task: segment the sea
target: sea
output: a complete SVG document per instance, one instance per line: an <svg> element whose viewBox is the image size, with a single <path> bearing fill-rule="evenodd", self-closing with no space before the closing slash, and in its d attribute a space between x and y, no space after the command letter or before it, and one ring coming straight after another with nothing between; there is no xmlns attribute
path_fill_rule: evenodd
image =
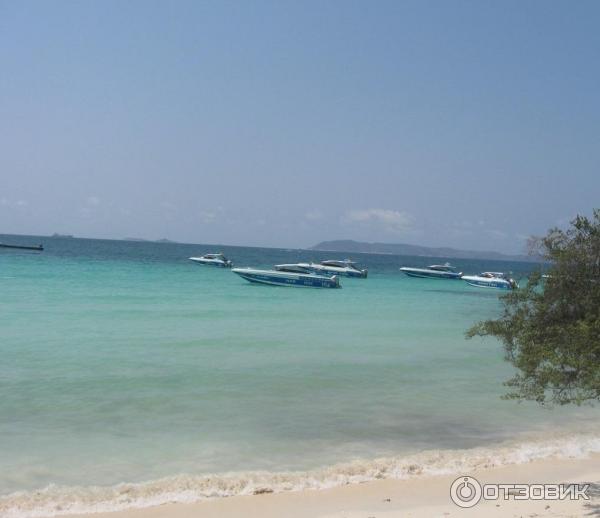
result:
<svg viewBox="0 0 600 518"><path fill-rule="evenodd" d="M269 267L276 263L345 258L347 254L306 250L27 236L0 236L0 242L44 243L43 253L0 249L0 516L16 518L96 512L253 493L327 487L382 478L403 478L463 472L477 467L517 463L548 456L579 456L600 450L600 413L597 406L546 407L502 398L508 389L502 384L515 373L496 338L465 339L465 331L479 320L499 317L503 307L497 291L470 287L463 281L408 278L398 268L444 262L441 258L353 253L352 258L370 271L366 279L342 278L342 290L262 286L251 284L226 269L197 265L187 258L221 250L238 266ZM509 271L523 283L536 263L451 259L461 272Z"/></svg>

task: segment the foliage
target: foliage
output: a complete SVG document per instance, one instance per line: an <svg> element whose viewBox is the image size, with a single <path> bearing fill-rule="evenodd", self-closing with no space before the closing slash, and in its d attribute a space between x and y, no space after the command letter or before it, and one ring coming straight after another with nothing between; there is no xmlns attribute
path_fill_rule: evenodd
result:
<svg viewBox="0 0 600 518"><path fill-rule="evenodd" d="M595 209L591 219L579 215L567 230L551 229L545 237L531 241L531 248L550 264L549 272L543 276L540 271L532 273L526 285L502 297L503 313L500 319L480 322L467 331L467 337L480 336L496 336L503 343L507 358L517 369L517 374L504 384L511 390L505 397L522 400L534 400L542 404L552 403L561 404L600 401L600 209Z"/></svg>

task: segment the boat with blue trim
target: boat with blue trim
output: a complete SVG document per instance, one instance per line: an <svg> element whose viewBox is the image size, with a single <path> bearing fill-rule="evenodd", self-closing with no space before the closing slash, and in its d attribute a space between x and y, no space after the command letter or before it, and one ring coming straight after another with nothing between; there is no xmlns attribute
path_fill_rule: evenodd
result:
<svg viewBox="0 0 600 518"><path fill-rule="evenodd" d="M443 264L445 265L431 265L426 268L406 267L401 267L400 270L407 275L413 277L439 279L460 279L462 276L462 272L459 273L455 272L456 268L448 263Z"/></svg>
<svg viewBox="0 0 600 518"><path fill-rule="evenodd" d="M275 270L265 270L250 268L233 268L232 271L249 282L269 285L282 286L319 288L341 288L339 278L335 275L330 277L319 275L312 273L299 273L295 271Z"/></svg>
<svg viewBox="0 0 600 518"><path fill-rule="evenodd" d="M506 274L502 272L484 272L475 276L463 276L462 279L470 285L475 287L484 288L488 288L510 290L517 288L518 286L517 282Z"/></svg>
<svg viewBox="0 0 600 518"><path fill-rule="evenodd" d="M206 254L202 256L198 257L190 257L189 260L193 261L199 264L209 265L213 266L222 267L231 267L233 263L225 257L223 253L217 253L215 254Z"/></svg>

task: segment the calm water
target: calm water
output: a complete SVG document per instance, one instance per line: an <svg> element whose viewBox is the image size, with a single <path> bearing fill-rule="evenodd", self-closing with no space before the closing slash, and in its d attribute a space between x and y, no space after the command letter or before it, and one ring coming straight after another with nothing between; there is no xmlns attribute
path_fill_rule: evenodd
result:
<svg viewBox="0 0 600 518"><path fill-rule="evenodd" d="M499 399L511 371L496 340L464 340L464 331L477 320L499 315L498 293L470 287L461 281L441 281L407 278L397 270L402 265L429 265L432 259L376 255L354 255L369 271L369 279L342 279L342 290L317 290L255 286L226 270L195 265L187 257L221 249L239 266L267 266L280 262L342 257L346 254L252 248L44 238L44 253L0 252L0 494L45 487L49 484L88 486L152 480L184 473L198 475L228 472L308 470L347 461L416 453L422 450L472 448L558 429L598 429L598 409L545 409ZM532 268L533 264L453 260L460 270L471 273L487 270L511 270L519 277ZM39 243L39 237L19 240Z"/></svg>

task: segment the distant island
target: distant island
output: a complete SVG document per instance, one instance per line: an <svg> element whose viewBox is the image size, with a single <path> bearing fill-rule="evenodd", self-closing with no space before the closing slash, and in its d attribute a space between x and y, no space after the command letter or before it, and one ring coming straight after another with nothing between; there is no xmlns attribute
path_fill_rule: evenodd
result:
<svg viewBox="0 0 600 518"><path fill-rule="evenodd" d="M142 242L146 242L167 243L176 243L178 242L174 241L164 238L153 240L142 238L131 237L127 237L122 239L125 241Z"/></svg>
<svg viewBox="0 0 600 518"><path fill-rule="evenodd" d="M55 233L48 237L55 238L66 238L70 239L74 238L74 236L69 234L65 234Z"/></svg>
<svg viewBox="0 0 600 518"><path fill-rule="evenodd" d="M495 260L512 261L539 261L539 258L533 257L526 255L510 255L492 251L473 251L456 249L448 247L429 247L416 245L404 244L372 243L360 242L352 240L335 240L331 241L323 241L309 248L311 250L356 253L388 254L397 255L405 255L450 258Z"/></svg>

